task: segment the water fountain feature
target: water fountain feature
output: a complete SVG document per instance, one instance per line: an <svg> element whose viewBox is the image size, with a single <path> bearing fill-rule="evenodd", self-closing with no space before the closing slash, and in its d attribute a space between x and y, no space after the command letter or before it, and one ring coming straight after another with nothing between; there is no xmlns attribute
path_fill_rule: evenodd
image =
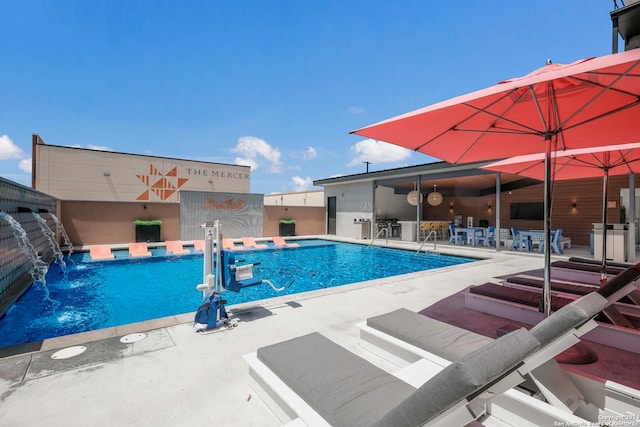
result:
<svg viewBox="0 0 640 427"><path fill-rule="evenodd" d="M64 272L66 268L66 264L64 260L64 256L53 232L49 227L45 219L38 213L32 212L33 217L36 219L40 228L47 239L55 255L56 260L60 265Z"/></svg>
<svg viewBox="0 0 640 427"><path fill-rule="evenodd" d="M31 268L29 269L29 273L34 281L45 283L45 276L48 270L48 264L42 260L29 240L26 232L19 222L15 220L12 216L3 211L0 211L0 218L4 219L9 224L17 243L31 263Z"/></svg>
<svg viewBox="0 0 640 427"><path fill-rule="evenodd" d="M0 177L0 245L1 260L0 265L0 317L4 314L14 302L20 298L26 290L36 282L43 281L35 286L47 286L44 282L46 273L50 264L55 261L55 255L48 239L43 232L32 212L38 212L43 213L56 212L58 202L56 198L41 192ZM56 232L51 220L43 215L47 222L51 225L50 229Z"/></svg>
<svg viewBox="0 0 640 427"><path fill-rule="evenodd" d="M55 214L51 213L49 213L49 214L55 222L57 231L60 233L67 247L67 253L69 260L73 251L73 244L72 244L68 235L62 223Z"/></svg>

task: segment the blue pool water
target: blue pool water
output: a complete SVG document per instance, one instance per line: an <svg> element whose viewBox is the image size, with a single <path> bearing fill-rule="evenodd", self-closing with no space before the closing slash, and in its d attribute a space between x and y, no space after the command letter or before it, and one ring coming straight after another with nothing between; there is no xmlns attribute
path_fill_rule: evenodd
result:
<svg viewBox="0 0 640 427"><path fill-rule="evenodd" d="M168 256L164 249L152 249L153 257L143 259L130 259L126 251L116 251L116 261L91 262L88 254L74 254L65 274L57 264L52 265L46 277L46 284L36 283L11 307L0 321L0 347L40 340L47 338L197 311L203 293L195 290L196 285L202 282L203 254ZM401 250L316 240L300 241L301 248L247 251L236 253L236 259L259 264L254 267L254 277L268 279L277 286L296 280L282 292L276 292L265 284L244 289L239 293L223 292L229 305L331 287L402 274L471 262L475 259L434 254L422 254Z"/></svg>

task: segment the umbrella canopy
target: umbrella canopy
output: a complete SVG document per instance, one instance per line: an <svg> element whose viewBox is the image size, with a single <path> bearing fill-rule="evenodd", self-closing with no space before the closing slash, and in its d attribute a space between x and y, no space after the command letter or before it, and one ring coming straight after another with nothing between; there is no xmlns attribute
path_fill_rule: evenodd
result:
<svg viewBox="0 0 640 427"><path fill-rule="evenodd" d="M640 173L640 143L632 143L581 149L551 152L551 170L552 180L567 180L603 176L603 197L602 218L603 224L607 224L607 207L608 177L633 173ZM518 156L485 165L483 169L514 174L536 179L543 180L545 173L545 153ZM603 227L602 260L601 268L602 278L606 278L606 227Z"/></svg>
<svg viewBox="0 0 640 427"><path fill-rule="evenodd" d="M510 79L491 87L434 104L351 132L358 135L390 143L433 156L451 163L466 163L543 152L545 138L557 137L557 149L572 149L637 141L640 132L634 124L640 115L640 48L625 52L582 60L569 64L549 64L523 77Z"/></svg>
<svg viewBox="0 0 640 427"><path fill-rule="evenodd" d="M566 180L604 176L606 174L610 176L621 175L633 173L640 173L640 142L627 144L622 144L581 149L558 151L551 152L552 174L552 180ZM517 156L491 163L481 167L483 169L514 174L540 180L544 180L544 166L545 156L543 152L529 155Z"/></svg>
<svg viewBox="0 0 640 427"><path fill-rule="evenodd" d="M640 114L640 48L620 53L577 61L567 65L549 64L523 77L504 81L494 86L442 102L353 131L357 135L387 142L427 154L452 163L463 163L545 152L548 160L551 151L582 148L640 140L640 129L635 123ZM550 164L547 160L545 171L545 245L544 296L541 310L548 316L550 308Z"/></svg>

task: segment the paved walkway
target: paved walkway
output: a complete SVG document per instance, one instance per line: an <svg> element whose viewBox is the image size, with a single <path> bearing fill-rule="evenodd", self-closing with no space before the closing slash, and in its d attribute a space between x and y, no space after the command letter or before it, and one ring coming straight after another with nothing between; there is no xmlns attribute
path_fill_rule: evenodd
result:
<svg viewBox="0 0 640 427"><path fill-rule="evenodd" d="M120 329L121 335L104 338L100 334L76 336L65 342L76 344L82 340L87 349L83 354L69 359L52 359L55 348L0 359L0 426L246 426L276 426L280 423L248 386L248 369L241 356L263 346L316 331L384 368L385 364L360 348L355 324L369 317L403 307L418 311L473 284L482 283L494 277L542 267L542 255L438 245L438 252L487 258L475 263L394 277L231 307L230 311L239 321L237 328L205 335L195 334L190 323L192 314ZM145 330L146 338L134 343L120 343L120 336L135 330ZM391 245L416 249L418 244L389 241ZM585 255L585 248L574 248L571 253ZM551 259L566 259L555 255Z"/></svg>

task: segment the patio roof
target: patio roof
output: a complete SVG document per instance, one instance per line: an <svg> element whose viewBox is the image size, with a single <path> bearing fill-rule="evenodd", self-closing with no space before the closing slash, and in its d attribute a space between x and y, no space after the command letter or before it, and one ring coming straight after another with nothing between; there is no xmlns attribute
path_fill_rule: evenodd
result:
<svg viewBox="0 0 640 427"><path fill-rule="evenodd" d="M420 176L420 185L423 191L429 191L435 184L442 195L479 196L495 193L496 172L479 169L490 162L479 162L456 165L446 162L436 162L425 164L363 173L318 180L312 183L317 186L327 186L350 183L363 182L372 182L376 185L390 187L398 194L405 194L413 190L418 176ZM506 191L542 183L540 181L505 173L501 173L501 191Z"/></svg>

